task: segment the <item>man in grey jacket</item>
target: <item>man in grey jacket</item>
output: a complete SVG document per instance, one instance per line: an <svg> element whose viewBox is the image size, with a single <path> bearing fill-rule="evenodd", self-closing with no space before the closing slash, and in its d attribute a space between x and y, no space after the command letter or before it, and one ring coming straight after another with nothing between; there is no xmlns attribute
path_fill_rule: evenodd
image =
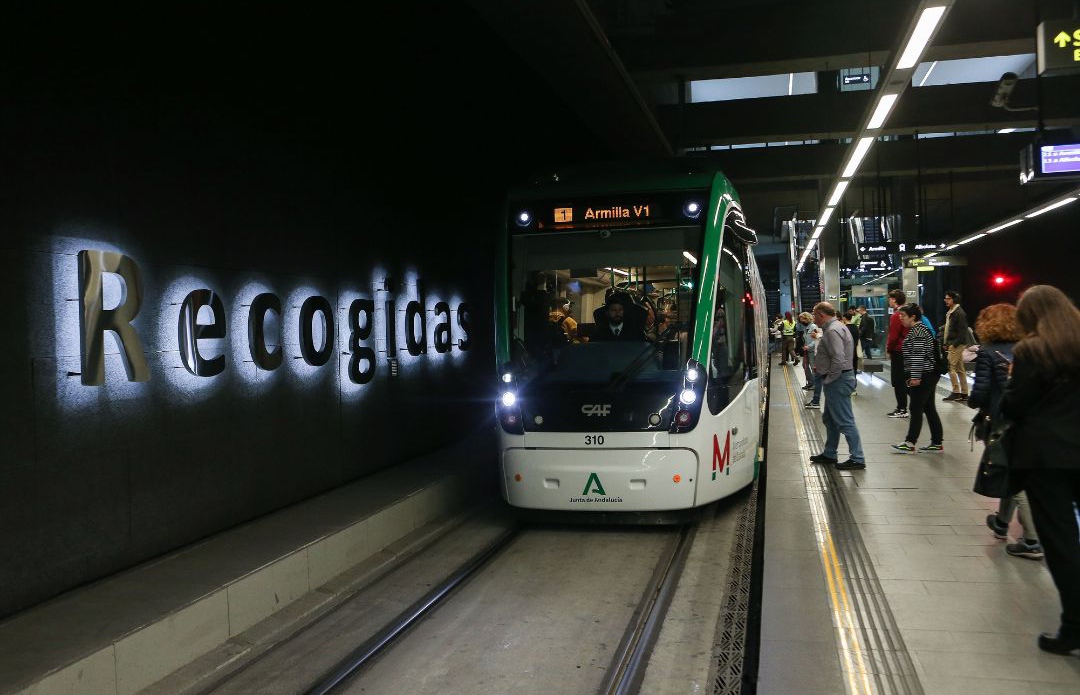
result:
<svg viewBox="0 0 1080 695"><path fill-rule="evenodd" d="M822 376L825 402L822 418L827 434L824 448L821 454L810 457L812 463L834 464L837 470L860 470L866 467L859 434L855 421L851 397L857 383L853 369L855 352L854 341L848 327L836 319L836 310L829 302L820 302L813 307L814 323L824 330L815 354L815 372ZM841 432L846 437L849 451L849 460L838 462L838 448Z"/></svg>
<svg viewBox="0 0 1080 695"><path fill-rule="evenodd" d="M948 369L952 390L951 394L942 400L963 402L967 400L969 389L965 364L963 360L964 349L972 343L969 339L969 326L966 314L960 305L960 293L954 290L950 290L945 293L944 301L947 311L943 333L943 345L947 351Z"/></svg>

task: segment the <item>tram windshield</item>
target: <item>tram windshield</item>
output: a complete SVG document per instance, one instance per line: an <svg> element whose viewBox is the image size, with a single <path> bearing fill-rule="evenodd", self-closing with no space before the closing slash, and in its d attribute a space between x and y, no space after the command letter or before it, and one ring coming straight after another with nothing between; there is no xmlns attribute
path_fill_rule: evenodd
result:
<svg viewBox="0 0 1080 695"><path fill-rule="evenodd" d="M538 384L615 385L646 381L679 380L689 355L702 233L701 227L669 227L665 228L575 231L566 233L518 235L511 238L510 305L512 309L513 344L512 359L525 380Z"/></svg>

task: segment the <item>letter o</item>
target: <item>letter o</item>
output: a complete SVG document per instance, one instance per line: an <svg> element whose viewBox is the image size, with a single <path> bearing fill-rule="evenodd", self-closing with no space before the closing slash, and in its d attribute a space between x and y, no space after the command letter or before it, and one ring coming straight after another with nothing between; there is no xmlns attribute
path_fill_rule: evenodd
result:
<svg viewBox="0 0 1080 695"><path fill-rule="evenodd" d="M333 350L334 342L334 321L332 307L326 298L317 295L307 298L301 307L300 316L300 345L303 358L309 365L317 367L326 364L329 360ZM313 343L313 333L312 328L315 312L322 312L325 325L324 345L321 350L316 349Z"/></svg>

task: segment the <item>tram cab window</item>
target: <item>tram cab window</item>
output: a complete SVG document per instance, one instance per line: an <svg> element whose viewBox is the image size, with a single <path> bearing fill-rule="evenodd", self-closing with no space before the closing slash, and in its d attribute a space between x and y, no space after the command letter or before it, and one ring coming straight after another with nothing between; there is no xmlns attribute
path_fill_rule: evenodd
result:
<svg viewBox="0 0 1080 695"><path fill-rule="evenodd" d="M753 326L745 300L750 291L746 252L746 247L725 227L724 238L716 283L709 365L709 380L706 395L708 406L712 414L718 414L742 390L748 376L748 352L746 334Z"/></svg>

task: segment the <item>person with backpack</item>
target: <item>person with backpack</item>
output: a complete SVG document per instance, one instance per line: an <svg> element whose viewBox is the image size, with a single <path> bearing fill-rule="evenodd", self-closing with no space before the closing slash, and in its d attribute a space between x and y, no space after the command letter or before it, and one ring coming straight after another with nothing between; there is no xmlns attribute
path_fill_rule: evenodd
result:
<svg viewBox="0 0 1080 695"><path fill-rule="evenodd" d="M903 341L902 350L910 404L910 415L908 431L904 441L891 446L894 450L907 453L943 451L943 426L935 407L934 393L939 376L936 364L937 353L935 338L930 328L921 321L924 315L920 306L912 302L898 308L901 321L908 332ZM931 438L930 445L917 448L917 443L922 427L924 414L929 426Z"/></svg>
<svg viewBox="0 0 1080 695"><path fill-rule="evenodd" d="M585 342L578 332L578 322L571 316L573 302L567 297L553 297L552 306L548 316L549 332L552 337L551 342L562 345Z"/></svg>

